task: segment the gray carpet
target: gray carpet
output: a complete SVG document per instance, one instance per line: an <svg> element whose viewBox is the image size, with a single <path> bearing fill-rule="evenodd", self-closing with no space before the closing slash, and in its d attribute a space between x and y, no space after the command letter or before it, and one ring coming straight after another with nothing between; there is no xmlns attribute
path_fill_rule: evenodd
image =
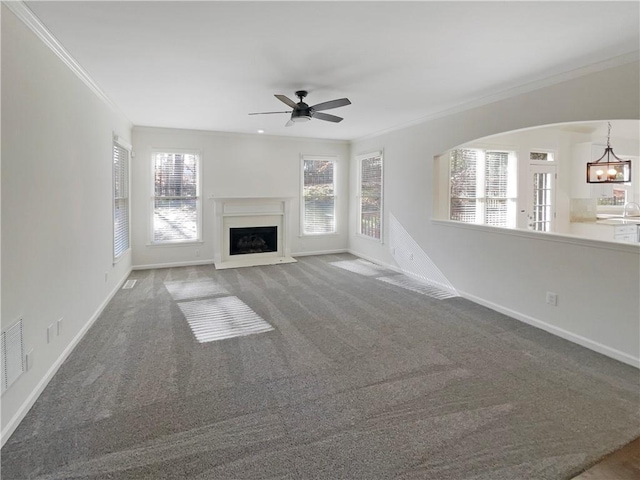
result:
<svg viewBox="0 0 640 480"><path fill-rule="evenodd" d="M137 283L132 290L120 290L62 367L0 453L3 479L363 479L496 480L569 479L614 449L640 435L639 371L458 297L439 300L378 279L396 273L379 269L369 276L330 263L356 260L347 254L301 258L294 264L217 271L210 266L132 272ZM194 328L207 328L227 339L197 341ZM221 320L211 326L198 307L216 308Z"/></svg>

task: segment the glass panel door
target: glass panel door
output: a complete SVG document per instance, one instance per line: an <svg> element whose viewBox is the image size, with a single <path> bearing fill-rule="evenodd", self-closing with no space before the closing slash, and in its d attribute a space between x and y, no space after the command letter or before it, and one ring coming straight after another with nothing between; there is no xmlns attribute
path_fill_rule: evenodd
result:
<svg viewBox="0 0 640 480"><path fill-rule="evenodd" d="M530 165L531 199L529 203L531 210L529 221L530 228L537 231L548 232L554 231L555 209L555 190L556 170L556 166L538 165Z"/></svg>

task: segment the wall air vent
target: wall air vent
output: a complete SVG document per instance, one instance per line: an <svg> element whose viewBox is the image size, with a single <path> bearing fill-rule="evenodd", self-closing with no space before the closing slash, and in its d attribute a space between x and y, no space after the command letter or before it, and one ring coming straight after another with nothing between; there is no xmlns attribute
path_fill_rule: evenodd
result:
<svg viewBox="0 0 640 480"><path fill-rule="evenodd" d="M23 323L21 317L15 324L5 331L1 332L1 346L0 350L1 372L1 390L3 394L18 378L25 371L24 355L23 332Z"/></svg>

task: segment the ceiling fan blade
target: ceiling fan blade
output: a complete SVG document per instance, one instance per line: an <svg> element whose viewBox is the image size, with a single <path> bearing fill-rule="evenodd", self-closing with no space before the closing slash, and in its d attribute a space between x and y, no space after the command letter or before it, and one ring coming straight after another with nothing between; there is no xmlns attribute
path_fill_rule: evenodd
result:
<svg viewBox="0 0 640 480"><path fill-rule="evenodd" d="M350 100L346 98L341 98L343 99L338 99L318 104L311 107L314 111L319 111L336 108L347 105L351 104Z"/></svg>
<svg viewBox="0 0 640 480"><path fill-rule="evenodd" d="M320 112L315 112L312 117L315 118L336 123L341 122L344 118L333 115Z"/></svg>
<svg viewBox="0 0 640 480"><path fill-rule="evenodd" d="M290 120L285 124L285 127L289 127L294 125L294 122Z"/></svg>
<svg viewBox="0 0 640 480"><path fill-rule="evenodd" d="M274 96L284 103L291 107L295 109L297 106L297 104L295 102L284 95L275 94Z"/></svg>
<svg viewBox="0 0 640 480"><path fill-rule="evenodd" d="M287 113L291 113L291 111L280 111L276 112L260 112L250 113L247 115L254 115L271 114L276 114Z"/></svg>

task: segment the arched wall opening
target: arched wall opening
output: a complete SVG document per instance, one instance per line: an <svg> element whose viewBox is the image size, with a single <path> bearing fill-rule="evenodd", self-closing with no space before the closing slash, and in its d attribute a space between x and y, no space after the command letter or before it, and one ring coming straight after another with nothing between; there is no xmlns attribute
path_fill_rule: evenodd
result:
<svg viewBox="0 0 640 480"><path fill-rule="evenodd" d="M597 240L636 243L640 240L640 195L640 120L611 120L609 121L575 122L541 126L493 135L464 143L436 157L434 167L433 219L453 221L498 227L574 236ZM610 144L617 156L632 162L631 181L626 183L588 184L586 180L586 163L600 158L607 143L608 123L611 124Z"/></svg>

